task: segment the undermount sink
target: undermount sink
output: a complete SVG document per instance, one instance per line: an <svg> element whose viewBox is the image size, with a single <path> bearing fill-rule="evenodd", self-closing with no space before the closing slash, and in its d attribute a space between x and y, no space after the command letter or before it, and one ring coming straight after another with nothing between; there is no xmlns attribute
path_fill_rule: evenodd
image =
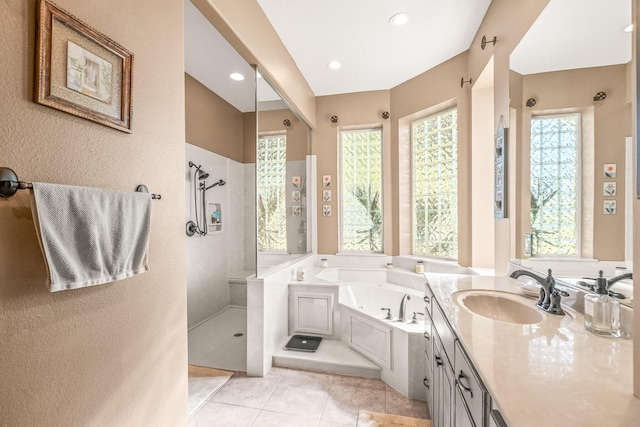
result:
<svg viewBox="0 0 640 427"><path fill-rule="evenodd" d="M526 304L531 304L530 300L526 300L520 296L503 292L493 291L487 291L472 290L456 292L453 296L453 301L458 305L474 314L493 320L498 321L515 324L535 324L539 323L545 319L543 313L538 309L533 306Z"/></svg>

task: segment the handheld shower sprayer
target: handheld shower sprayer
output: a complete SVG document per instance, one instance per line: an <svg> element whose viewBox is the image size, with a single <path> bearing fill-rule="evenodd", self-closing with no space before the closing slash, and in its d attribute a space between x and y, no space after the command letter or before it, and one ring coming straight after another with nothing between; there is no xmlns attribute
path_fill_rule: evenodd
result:
<svg viewBox="0 0 640 427"><path fill-rule="evenodd" d="M204 189L205 191L211 188L220 185L218 186L223 186L227 183L224 180L220 179L220 180L207 187Z"/></svg>

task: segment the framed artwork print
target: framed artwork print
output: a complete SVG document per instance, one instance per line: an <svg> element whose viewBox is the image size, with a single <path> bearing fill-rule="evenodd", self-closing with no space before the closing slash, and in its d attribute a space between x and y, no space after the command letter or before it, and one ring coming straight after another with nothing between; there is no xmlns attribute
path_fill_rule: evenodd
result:
<svg viewBox="0 0 640 427"><path fill-rule="evenodd" d="M331 190L323 190L322 197L323 202L331 202L332 199Z"/></svg>
<svg viewBox="0 0 640 427"><path fill-rule="evenodd" d="M72 114L131 134L132 109L131 104L133 54L109 38L47 0L39 0L38 8L36 48L36 65L34 91L34 101L39 104Z"/></svg>
<svg viewBox="0 0 640 427"><path fill-rule="evenodd" d="M616 196L617 194L617 186L616 182L604 182L603 185L603 196L608 197Z"/></svg>
<svg viewBox="0 0 640 427"><path fill-rule="evenodd" d="M606 215L612 215L616 214L617 210L617 205L616 200L605 200L603 206L603 213Z"/></svg>
<svg viewBox="0 0 640 427"><path fill-rule="evenodd" d="M617 176L617 165L615 164L604 164L604 177L607 178L616 178Z"/></svg>
<svg viewBox="0 0 640 427"><path fill-rule="evenodd" d="M506 211L506 157L506 148L507 144L506 133L506 128L500 128L496 134L494 142L494 218L499 219L507 218Z"/></svg>

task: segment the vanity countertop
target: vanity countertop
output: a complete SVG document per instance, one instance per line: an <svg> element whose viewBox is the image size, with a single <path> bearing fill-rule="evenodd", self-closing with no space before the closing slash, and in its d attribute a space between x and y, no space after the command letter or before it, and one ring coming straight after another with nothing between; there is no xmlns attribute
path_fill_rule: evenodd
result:
<svg viewBox="0 0 640 427"><path fill-rule="evenodd" d="M585 330L583 315L570 309L565 316L557 316L540 311L546 319L537 324L521 325L492 320L474 314L454 303L452 297L454 293L467 290L491 290L523 295L518 287L523 283L507 277L452 275L425 273L432 291L460 342L472 360L490 394L496 402L509 426L604 426L613 427L640 426L640 400L633 396L633 346L631 340L600 338ZM523 298L524 302L535 308L535 299Z"/></svg>

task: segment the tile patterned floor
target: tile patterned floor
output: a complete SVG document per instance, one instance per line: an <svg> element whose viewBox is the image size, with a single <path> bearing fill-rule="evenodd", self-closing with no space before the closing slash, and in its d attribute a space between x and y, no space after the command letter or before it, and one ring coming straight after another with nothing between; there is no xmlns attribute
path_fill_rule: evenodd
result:
<svg viewBox="0 0 640 427"><path fill-rule="evenodd" d="M418 418L427 418L426 402L408 399L378 379L373 379L304 371L281 368L273 368L264 378L249 377L242 373L237 373L200 408L190 420L189 427L331 427L356 427L358 413L362 408L374 412L395 414Z"/></svg>

